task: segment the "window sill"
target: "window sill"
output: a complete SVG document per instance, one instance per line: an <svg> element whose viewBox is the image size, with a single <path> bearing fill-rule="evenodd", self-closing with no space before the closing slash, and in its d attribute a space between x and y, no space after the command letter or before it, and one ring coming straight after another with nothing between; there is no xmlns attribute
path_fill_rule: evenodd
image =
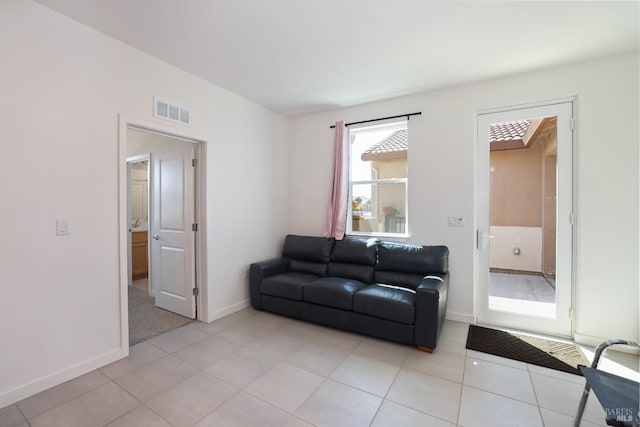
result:
<svg viewBox="0 0 640 427"><path fill-rule="evenodd" d="M347 236L360 237L373 237L377 238L381 240L390 241L396 241L403 242L407 240L411 237L410 234L402 233L384 233L366 232L362 232L353 231L345 233Z"/></svg>

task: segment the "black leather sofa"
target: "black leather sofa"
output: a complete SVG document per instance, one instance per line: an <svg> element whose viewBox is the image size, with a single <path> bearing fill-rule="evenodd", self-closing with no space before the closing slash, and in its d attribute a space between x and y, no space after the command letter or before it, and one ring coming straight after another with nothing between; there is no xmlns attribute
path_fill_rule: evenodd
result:
<svg viewBox="0 0 640 427"><path fill-rule="evenodd" d="M448 264L448 248L444 246L419 246L350 237L337 241L332 238L287 235L281 257L251 264L250 269L250 299L254 308L414 346L429 353L435 349L445 316L449 281Z"/></svg>

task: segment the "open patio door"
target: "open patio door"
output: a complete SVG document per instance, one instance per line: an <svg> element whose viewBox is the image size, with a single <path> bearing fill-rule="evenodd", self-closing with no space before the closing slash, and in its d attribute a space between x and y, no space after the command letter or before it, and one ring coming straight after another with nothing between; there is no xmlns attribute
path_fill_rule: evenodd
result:
<svg viewBox="0 0 640 427"><path fill-rule="evenodd" d="M573 169L573 102L567 101L548 105L482 114L478 114L478 173L476 197L477 219L477 260L476 312L480 323L561 336L572 336L572 313Z"/></svg>

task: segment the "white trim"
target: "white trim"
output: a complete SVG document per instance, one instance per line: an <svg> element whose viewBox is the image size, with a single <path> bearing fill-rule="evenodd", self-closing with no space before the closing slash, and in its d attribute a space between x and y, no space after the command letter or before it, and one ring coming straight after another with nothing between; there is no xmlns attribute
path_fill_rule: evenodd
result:
<svg viewBox="0 0 640 427"><path fill-rule="evenodd" d="M199 225L199 230L196 235L197 252L196 257L196 279L199 290L199 295L197 299L197 319L205 321L208 317L208 295L206 257L206 156L207 139L194 135L191 129L173 127L169 123L119 114L118 153L118 224L120 295L120 332L121 357L126 357L129 353L128 312L128 298L127 294L128 282L128 259L127 236L128 232L127 215L127 130L130 128L186 141L196 143L196 156L199 160L196 174L198 183L196 192L197 204L196 219Z"/></svg>
<svg viewBox="0 0 640 427"><path fill-rule="evenodd" d="M445 317L446 321L447 320L466 323L470 324L474 324L476 323L476 319L474 315L473 314L465 313L452 312L448 310L447 311Z"/></svg>
<svg viewBox="0 0 640 427"><path fill-rule="evenodd" d="M214 321L221 318L251 306L249 298L245 300L219 309L211 313L211 317L209 321Z"/></svg>
<svg viewBox="0 0 640 427"><path fill-rule="evenodd" d="M65 368L48 375L43 376L28 383L0 393L0 409L26 398L90 372L125 357L123 349L114 349L86 361Z"/></svg>
<svg viewBox="0 0 640 427"><path fill-rule="evenodd" d="M373 237L407 239L410 237L409 230L409 195L408 172L408 157L407 160L407 177L403 178L372 179L368 180L353 180L351 162L353 154L352 149L355 139L358 134L364 134L386 130L406 130L409 134L409 120L406 118L402 119L391 119L380 124L373 125L366 123L356 126L351 126L347 128L349 138L348 145L348 171L347 214L347 218L345 230L345 235L350 235L368 237ZM382 231L355 231L352 229L353 225L353 187L356 185L368 185L375 186L389 184L397 185L404 184L405 191L404 196L405 233L389 233Z"/></svg>
<svg viewBox="0 0 640 427"><path fill-rule="evenodd" d="M577 101L577 95L547 100L536 101L528 103L516 104L508 106L494 107L478 110L475 115L477 121L477 116L481 115L497 113L517 110L541 107L559 104L567 103L569 102L574 103L574 108L576 99ZM477 123L474 124L476 125L475 129L477 129Z"/></svg>
<svg viewBox="0 0 640 427"><path fill-rule="evenodd" d="M627 339L622 337L610 337L608 338L585 335L575 332L574 335L574 342L577 344L595 347L608 340L614 338ZM614 345L616 346L609 347L607 351L613 350L637 355L640 354L640 349L631 346L623 345Z"/></svg>

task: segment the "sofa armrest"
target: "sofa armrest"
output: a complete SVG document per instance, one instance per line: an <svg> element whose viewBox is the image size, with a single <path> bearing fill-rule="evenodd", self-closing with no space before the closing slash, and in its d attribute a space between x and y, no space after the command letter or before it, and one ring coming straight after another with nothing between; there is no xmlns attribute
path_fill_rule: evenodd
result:
<svg viewBox="0 0 640 427"><path fill-rule="evenodd" d="M263 279L268 277L286 272L289 265L289 258L285 257L280 257L264 261L251 264L249 272L250 300L254 308L261 309L261 284Z"/></svg>
<svg viewBox="0 0 640 427"><path fill-rule="evenodd" d="M421 282L416 289L416 299L415 344L419 347L431 350L435 349L440 332L445 318L448 294L449 274L442 274L427 276Z"/></svg>

